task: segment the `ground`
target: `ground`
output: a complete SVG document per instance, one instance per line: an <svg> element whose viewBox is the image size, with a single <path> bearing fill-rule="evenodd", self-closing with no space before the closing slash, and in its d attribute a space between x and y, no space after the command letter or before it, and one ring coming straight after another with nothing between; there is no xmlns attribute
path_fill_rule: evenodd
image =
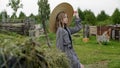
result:
<svg viewBox="0 0 120 68"><path fill-rule="evenodd" d="M72 36L73 44L74 49L79 58L81 63L86 67L84 68L120 68L120 42L115 40L110 40L110 42L106 45L99 45L96 40L96 37L94 36L90 36L89 41L87 42L83 42L82 39L83 38L82 33L78 33L78 34ZM5 38L9 39L13 39L15 40L11 40L9 41L14 41L11 44L14 42L14 43L19 44L22 42L26 42L22 40L25 39L29 38L28 37L22 36L15 36L17 35L13 33L11 37L10 35L12 34L10 33L8 33L8 36L4 35L5 34L0 34L1 39L0 43L1 41L1 45L3 45L3 43L2 39ZM55 41L56 37L55 39L55 34L51 33L47 34L49 35L49 38L51 43L51 47L54 48L55 48L55 43L56 45ZM45 37L44 36L40 36L40 38L38 38L38 40L40 43L40 45L45 46L47 46ZM19 40L19 42L16 42L16 40ZM17 39L14 39L15 38L17 37ZM15 37L12 37L13 36Z"/></svg>
<svg viewBox="0 0 120 68"><path fill-rule="evenodd" d="M81 63L85 65L85 68L120 68L120 51L119 53L120 49L120 42L115 40L110 40L110 42L106 45L100 45L98 44L95 36L90 36L89 41L85 43L85 42L82 41L83 35L82 37L82 33L78 33L78 34L72 36L73 44L73 46L79 58ZM50 40L51 40L51 44L52 44L54 48L55 44L55 38L54 34L49 34Z"/></svg>

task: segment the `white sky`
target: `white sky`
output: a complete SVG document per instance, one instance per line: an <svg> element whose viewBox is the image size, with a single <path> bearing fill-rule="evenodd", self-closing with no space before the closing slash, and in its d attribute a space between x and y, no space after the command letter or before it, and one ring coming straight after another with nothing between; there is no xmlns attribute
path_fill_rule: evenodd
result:
<svg viewBox="0 0 120 68"><path fill-rule="evenodd" d="M48 0L49 2L51 11L52 11L54 7L58 5L59 3L63 2L67 2L71 4L73 6L74 10L77 10L78 6L81 10L85 11L84 10L88 9L89 11L89 9L93 12L94 12L96 16L99 12L100 13L101 10L104 10L107 14L111 15L117 7L118 8L120 9L120 0ZM19 15L20 11L23 11L28 17L32 12L34 15L38 14L38 10L37 1L39 0L21 0L22 4L24 5L23 8L24 9L18 9L17 16ZM0 12L4 11L5 9L9 15L12 15L13 11L11 8L6 6L7 3L8 5L9 0L0 0Z"/></svg>

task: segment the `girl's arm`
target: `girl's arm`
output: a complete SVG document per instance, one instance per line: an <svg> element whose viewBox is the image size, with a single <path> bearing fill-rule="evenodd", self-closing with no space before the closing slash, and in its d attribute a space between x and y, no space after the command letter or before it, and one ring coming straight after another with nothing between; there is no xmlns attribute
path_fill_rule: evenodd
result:
<svg viewBox="0 0 120 68"><path fill-rule="evenodd" d="M81 18L80 20L79 16L77 12L75 15L75 26L74 27L70 27L69 29L71 33L72 34L73 34L81 30L82 29Z"/></svg>

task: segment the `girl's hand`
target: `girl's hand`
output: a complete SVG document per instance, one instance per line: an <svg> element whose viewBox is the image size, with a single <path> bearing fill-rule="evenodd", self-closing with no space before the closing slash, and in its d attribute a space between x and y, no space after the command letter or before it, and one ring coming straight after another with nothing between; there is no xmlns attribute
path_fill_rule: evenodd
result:
<svg viewBox="0 0 120 68"><path fill-rule="evenodd" d="M74 11L74 16L77 18L79 18L79 14L78 11Z"/></svg>

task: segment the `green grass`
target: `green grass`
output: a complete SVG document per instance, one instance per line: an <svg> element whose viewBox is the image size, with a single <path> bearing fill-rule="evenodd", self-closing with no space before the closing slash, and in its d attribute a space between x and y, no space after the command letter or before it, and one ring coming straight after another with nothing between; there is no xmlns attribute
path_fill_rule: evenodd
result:
<svg viewBox="0 0 120 68"><path fill-rule="evenodd" d="M81 36L79 37L80 36L74 37L77 35L74 35L72 36L73 44L74 49L77 54L79 58L81 63L86 66L84 67L86 68L120 68L120 43L119 41L111 40L110 41L107 45L99 45L96 40L96 38L97 37L93 36L90 37L88 42L86 43L82 41L82 33L78 33L76 34ZM3 43L0 45L4 45L3 42L6 44L9 43L7 44L12 44L14 43L20 45L18 44L22 44L22 42L26 42L24 40L26 39L27 41L28 37L26 37L14 34L14 32L11 36L11 33L6 33L8 34L0 34L0 43ZM55 34L51 33L48 34L52 47L55 48L56 40ZM41 45L45 45L46 47L46 41L45 36L40 36L39 40L37 41L39 41ZM8 41L7 43L4 39L4 41L2 40L3 38L7 40ZM10 42L11 40L11 43L8 42Z"/></svg>
<svg viewBox="0 0 120 68"><path fill-rule="evenodd" d="M74 48L81 62L82 63L86 65L91 64L95 64L103 61L107 61L105 62L108 63L108 68L120 68L120 42L111 40L107 45L101 45L97 44L96 38L93 36L92 38L91 36L89 42L85 43L81 40L83 39L79 37L80 38L75 37L77 38L73 37L74 44L73 42Z"/></svg>
<svg viewBox="0 0 120 68"><path fill-rule="evenodd" d="M82 41L82 36L80 33L80 37L78 37L72 36L73 44L73 46L79 58L81 63L84 64L86 68L120 68L120 42L118 41L110 40L110 42L106 45L99 45L96 40L96 37L94 36L92 36L88 39L91 39L86 43ZM55 38L55 36L52 36L55 34L51 35L51 34L49 35L51 42L52 40L52 45L55 45L55 39L51 38L53 39L50 38L53 37ZM104 67L101 67L102 66Z"/></svg>

